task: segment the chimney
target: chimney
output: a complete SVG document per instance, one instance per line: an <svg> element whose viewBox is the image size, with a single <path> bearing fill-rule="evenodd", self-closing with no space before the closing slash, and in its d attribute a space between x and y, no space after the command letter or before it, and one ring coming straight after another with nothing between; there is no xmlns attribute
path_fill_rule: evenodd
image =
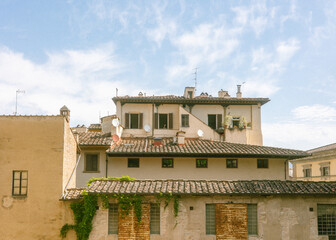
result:
<svg viewBox="0 0 336 240"><path fill-rule="evenodd" d="M228 91L224 91L222 88L219 92L218 90L218 97L221 98L225 98L230 97L230 94L229 96Z"/></svg>
<svg viewBox="0 0 336 240"><path fill-rule="evenodd" d="M60 110L60 115L62 115L69 123L70 121L70 110L64 105Z"/></svg>
<svg viewBox="0 0 336 240"><path fill-rule="evenodd" d="M154 138L154 142L153 145L156 146L162 146L162 138Z"/></svg>
<svg viewBox="0 0 336 240"><path fill-rule="evenodd" d="M184 145L185 143L185 133L187 132L182 131L178 131L176 134L176 143L179 145Z"/></svg>
<svg viewBox="0 0 336 240"><path fill-rule="evenodd" d="M237 90L236 97L238 98L242 98L241 85L237 85Z"/></svg>
<svg viewBox="0 0 336 240"><path fill-rule="evenodd" d="M184 96L185 98L190 99L194 98L195 96L195 87L185 87Z"/></svg>

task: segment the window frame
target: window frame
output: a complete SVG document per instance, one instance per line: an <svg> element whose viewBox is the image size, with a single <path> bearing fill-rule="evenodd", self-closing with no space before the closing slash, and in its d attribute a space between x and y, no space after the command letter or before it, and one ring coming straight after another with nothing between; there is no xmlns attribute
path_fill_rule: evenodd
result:
<svg viewBox="0 0 336 240"><path fill-rule="evenodd" d="M160 204L156 203L151 203L150 206L150 235L154 234L157 235L157 234L160 235L161 231L161 209ZM152 229L154 228L154 224L158 224L155 226L159 229Z"/></svg>
<svg viewBox="0 0 336 240"><path fill-rule="evenodd" d="M248 225L248 234L250 237L250 235L254 236L258 235L258 204L247 204L247 211L248 219L247 217ZM252 228L251 225L254 224L255 222L255 229L251 229ZM251 211L255 212L255 216L249 216L253 214L252 213ZM255 209L251 209L253 205L254 208L255 206ZM253 218L253 219L250 218L254 217ZM250 221L250 225L249 223ZM253 232L251 231L253 230Z"/></svg>
<svg viewBox="0 0 336 240"><path fill-rule="evenodd" d="M330 176L330 166L329 165L327 166L321 166L321 176L324 177Z"/></svg>
<svg viewBox="0 0 336 240"><path fill-rule="evenodd" d="M13 170L12 173L12 196L15 197L27 197L28 193L28 170ZM19 187L15 186L15 181L18 180L19 180ZM15 189L17 188L19 189L19 193L17 195L14 190ZM22 186L22 181L25 180L26 180L26 185L24 186ZM18 173L20 174L19 178L14 178L17 176L15 176L16 174L14 173ZM26 178L23 178L23 173L26 173ZM25 189L25 194L22 193L22 189Z"/></svg>
<svg viewBox="0 0 336 240"><path fill-rule="evenodd" d="M129 113L129 129L140 129L139 124L140 126L139 120L140 122L140 114L138 113ZM135 122L137 126L136 127L132 127L132 121L133 123L132 119L132 115L135 116L137 116L137 121L134 122L135 125Z"/></svg>
<svg viewBox="0 0 336 240"><path fill-rule="evenodd" d="M158 129L169 129L169 114L167 113L159 113L158 116ZM166 127L161 127L161 116L162 116L165 115L166 119Z"/></svg>
<svg viewBox="0 0 336 240"><path fill-rule="evenodd" d="M238 159L226 159L226 168L238 168ZM235 165L236 166L232 165L234 160L235 161Z"/></svg>
<svg viewBox="0 0 336 240"><path fill-rule="evenodd" d="M332 225L333 221L335 225L336 219L336 204L317 204L317 224L318 236L322 236L331 235L333 236L336 235L336 230L335 226ZM331 221L330 219L326 219L326 221L324 222L321 220L325 220L320 218L323 212L320 211L324 210L326 209L322 209L329 206L330 208L332 208L325 211L326 213L331 212L333 213L329 215L333 215ZM326 215L325 218L329 217L328 216L328 214L323 214ZM331 227L330 225L331 222Z"/></svg>
<svg viewBox="0 0 336 240"><path fill-rule="evenodd" d="M205 231L206 235L216 235L216 204L212 203L214 204L205 204ZM210 226L213 224L214 224L214 226ZM211 206L211 210L210 208Z"/></svg>
<svg viewBox="0 0 336 240"><path fill-rule="evenodd" d="M268 169L269 167L269 159L257 159L257 168L260 169ZM266 167L265 165L266 162Z"/></svg>
<svg viewBox="0 0 336 240"><path fill-rule="evenodd" d="M172 158L162 158L162 168L174 168L174 159ZM164 161L166 161L167 160L171 160L172 162L171 166L164 166Z"/></svg>
<svg viewBox="0 0 336 240"><path fill-rule="evenodd" d="M128 168L139 168L140 166L140 159L138 158L128 158L127 165ZM130 166L130 160L137 160L137 166L133 165L135 166Z"/></svg>
<svg viewBox="0 0 336 240"><path fill-rule="evenodd" d="M198 158L200 159L196 159L196 168L208 168L208 159L202 158ZM201 162L199 161L204 160L206 161L206 165L204 166L202 166Z"/></svg>
<svg viewBox="0 0 336 240"><path fill-rule="evenodd" d="M187 128L190 127L189 122L189 114L181 114L181 127Z"/></svg>
<svg viewBox="0 0 336 240"><path fill-rule="evenodd" d="M89 152L84 154L84 171L82 172L87 173L99 173L100 171L100 153L94 152L93 153ZM87 156L90 155L96 155L97 157L97 170L88 170L87 167L88 167L87 160Z"/></svg>
<svg viewBox="0 0 336 240"><path fill-rule="evenodd" d="M119 232L118 233L119 216L119 205L116 203L109 203L108 216L108 235L117 235ZM113 210L114 212L116 207L117 209L117 216L112 216L117 218L114 219L114 222L111 218L111 215L115 214L115 212L111 213L112 210L110 209L115 209ZM111 228L114 229L114 230L112 233ZM116 226L109 226L112 225L116 224ZM114 208L110 207L113 206ZM116 229L116 232L115 230Z"/></svg>

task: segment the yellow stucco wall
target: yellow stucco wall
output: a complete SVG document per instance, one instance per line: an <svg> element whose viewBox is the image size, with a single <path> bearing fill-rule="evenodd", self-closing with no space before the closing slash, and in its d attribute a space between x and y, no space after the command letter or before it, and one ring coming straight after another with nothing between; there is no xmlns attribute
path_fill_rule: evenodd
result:
<svg viewBox="0 0 336 240"><path fill-rule="evenodd" d="M76 153L74 138L69 130L64 129L69 127L64 118L60 116L0 116L0 183L0 197L2 201L0 209L0 239L30 239L34 240L45 239L59 239L59 231L62 225L66 222L71 222L71 219L67 219L69 208L62 202L58 200L61 198L66 179L62 176L69 176L74 166ZM27 197L12 197L12 178L13 170L28 170L28 192ZM68 160L69 164L65 165L66 169L63 170L63 158Z"/></svg>
<svg viewBox="0 0 336 240"><path fill-rule="evenodd" d="M257 159L251 158L242 158L238 159L238 168L226 168L226 158L208 158L208 168L196 168L196 158L174 158L174 168L162 168L162 157L145 157L140 158L140 168L128 168L127 163L127 157L109 157L108 174L110 176L114 176L118 177L127 175L139 179L202 179L211 180L209 179L218 180L257 180L272 179L285 180L285 159L269 159L269 168L261 169L257 167Z"/></svg>

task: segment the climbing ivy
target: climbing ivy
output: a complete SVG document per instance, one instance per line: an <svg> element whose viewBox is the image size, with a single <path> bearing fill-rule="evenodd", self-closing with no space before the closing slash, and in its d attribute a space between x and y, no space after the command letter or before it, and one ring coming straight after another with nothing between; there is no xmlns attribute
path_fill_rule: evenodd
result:
<svg viewBox="0 0 336 240"><path fill-rule="evenodd" d="M98 196L102 200L102 204L103 208L109 208L109 199L114 198L118 202L121 213L121 217L124 217L128 215L133 206L138 223L142 222L141 221L142 213L142 208L143 196L135 194L116 194L112 195L102 194L90 194L85 190L80 193L83 197L80 201L71 203L70 206L73 212L74 216L74 224L65 224L60 231L60 235L63 240L66 236L69 230L74 230L77 236L77 240L88 240L92 229L92 220L96 213L98 204ZM179 209L179 201L180 197L179 195L167 194L161 194L156 196L159 202L163 199L165 204L164 207L165 210L171 200L174 199L174 216L177 217ZM128 176L121 177L95 178L90 179L87 186L90 186L94 181L101 180L109 180L130 181L134 181L135 179Z"/></svg>

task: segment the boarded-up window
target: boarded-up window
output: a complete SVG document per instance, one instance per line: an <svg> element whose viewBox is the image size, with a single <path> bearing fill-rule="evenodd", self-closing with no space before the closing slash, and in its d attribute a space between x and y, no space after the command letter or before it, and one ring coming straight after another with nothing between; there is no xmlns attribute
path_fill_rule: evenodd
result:
<svg viewBox="0 0 336 240"><path fill-rule="evenodd" d="M150 204L150 234L160 234L160 205L158 204Z"/></svg>
<svg viewBox="0 0 336 240"><path fill-rule="evenodd" d="M118 223L119 213L118 204L110 204L109 207L108 224L108 234L118 234Z"/></svg>
<svg viewBox="0 0 336 240"><path fill-rule="evenodd" d="M215 235L216 233L216 211L215 204L206 204L206 234L209 235Z"/></svg>
<svg viewBox="0 0 336 240"><path fill-rule="evenodd" d="M336 234L336 204L318 204L317 206L318 226L318 235L322 235L335 236Z"/></svg>
<svg viewBox="0 0 336 240"><path fill-rule="evenodd" d="M12 191L12 195L15 196L27 196L28 180L28 171L13 171L13 176Z"/></svg>
<svg viewBox="0 0 336 240"><path fill-rule="evenodd" d="M257 235L258 233L257 215L257 204L249 204L247 205L248 219L248 234L251 235Z"/></svg>

